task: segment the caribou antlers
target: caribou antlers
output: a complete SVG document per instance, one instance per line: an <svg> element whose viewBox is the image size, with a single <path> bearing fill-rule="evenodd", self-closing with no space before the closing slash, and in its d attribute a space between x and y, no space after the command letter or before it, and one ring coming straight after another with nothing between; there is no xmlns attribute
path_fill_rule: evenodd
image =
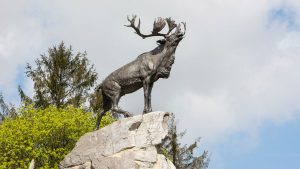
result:
<svg viewBox="0 0 300 169"><path fill-rule="evenodd" d="M164 19L160 17L155 20L154 20L152 33L146 35L141 33L140 30L140 26L141 22L139 18L138 24L139 25L135 26L135 21L137 17L136 15L133 15L131 19L128 16L127 19L130 23L129 25L124 25L127 27L131 27L136 31L134 32L143 38L143 39L148 37L157 36L161 36L166 37L171 33L174 28L177 28L177 31L180 31L180 25L177 25L173 19L169 18ZM159 32L164 28L166 24L167 23L169 29L167 33L165 34ZM185 23L182 23L184 26L185 29Z"/></svg>

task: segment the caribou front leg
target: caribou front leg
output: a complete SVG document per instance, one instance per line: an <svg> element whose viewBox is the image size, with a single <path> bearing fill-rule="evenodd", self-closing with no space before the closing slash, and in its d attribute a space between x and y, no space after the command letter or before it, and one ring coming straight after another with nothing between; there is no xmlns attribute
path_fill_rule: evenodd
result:
<svg viewBox="0 0 300 169"><path fill-rule="evenodd" d="M151 90L153 85L151 84L150 83L150 77L146 77L148 78L145 78L143 82L144 96L144 109L143 114L145 114L151 111L152 111L151 106Z"/></svg>
<svg viewBox="0 0 300 169"><path fill-rule="evenodd" d="M151 96L153 85L153 83L150 83L149 87L149 91L148 94L149 92L148 101L148 107L150 113L152 110L151 100Z"/></svg>

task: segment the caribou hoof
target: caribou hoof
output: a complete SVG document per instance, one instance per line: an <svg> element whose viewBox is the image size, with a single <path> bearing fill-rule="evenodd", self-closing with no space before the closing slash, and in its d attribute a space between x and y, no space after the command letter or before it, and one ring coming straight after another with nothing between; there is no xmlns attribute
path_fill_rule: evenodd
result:
<svg viewBox="0 0 300 169"><path fill-rule="evenodd" d="M143 114L146 114L152 111L150 110L145 110L144 109Z"/></svg>
<svg viewBox="0 0 300 169"><path fill-rule="evenodd" d="M128 112L127 111L125 117L132 117L134 115L132 114Z"/></svg>

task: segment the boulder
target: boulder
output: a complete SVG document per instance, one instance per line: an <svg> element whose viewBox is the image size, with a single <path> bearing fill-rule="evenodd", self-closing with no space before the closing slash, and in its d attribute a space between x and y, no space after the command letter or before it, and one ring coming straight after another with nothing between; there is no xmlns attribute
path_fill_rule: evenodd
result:
<svg viewBox="0 0 300 169"><path fill-rule="evenodd" d="M159 146L164 138L168 135L169 128L168 125L170 114L166 112L152 112L144 115L139 115L132 117L119 120L105 127L93 132L88 133L81 137L74 148L64 159L60 164L60 169L176 169L174 165L166 157L159 153Z"/></svg>

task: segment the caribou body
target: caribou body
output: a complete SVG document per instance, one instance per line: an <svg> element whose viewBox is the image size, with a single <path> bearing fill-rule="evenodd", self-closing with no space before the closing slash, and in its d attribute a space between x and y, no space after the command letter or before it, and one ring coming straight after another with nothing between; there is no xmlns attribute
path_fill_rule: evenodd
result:
<svg viewBox="0 0 300 169"><path fill-rule="evenodd" d="M99 112L96 126L97 130L103 115L110 110L122 114L126 117L132 116L129 112L122 110L118 105L120 98L125 95L136 91L142 87L144 90L144 109L143 113L147 113L152 111L151 102L151 92L154 82L161 78L167 78L169 77L172 65L175 59L175 52L179 43L184 37L185 31L185 23L183 23L184 27L184 32L181 31L180 24L177 25L170 17L165 19L159 18L154 21L152 33L147 35L142 34L140 31L140 19L136 28L135 23L136 15L131 18L127 18L130 24L124 26L131 27L135 30L135 33L144 38L155 36L160 36L164 38L157 41L158 45L156 48L149 52L144 53L140 55L133 61L112 72L97 88L97 92L101 94L103 98L103 110ZM169 29L166 34L160 33L160 32L165 26L167 22Z"/></svg>

